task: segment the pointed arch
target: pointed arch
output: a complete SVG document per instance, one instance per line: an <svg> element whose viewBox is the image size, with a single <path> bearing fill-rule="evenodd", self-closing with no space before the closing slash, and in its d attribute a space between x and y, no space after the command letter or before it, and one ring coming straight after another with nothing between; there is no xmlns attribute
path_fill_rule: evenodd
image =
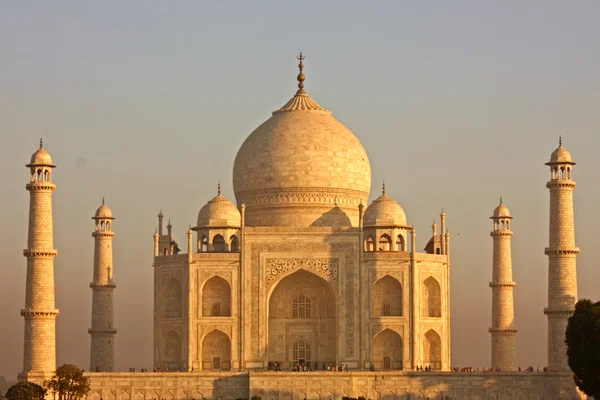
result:
<svg viewBox="0 0 600 400"><path fill-rule="evenodd" d="M180 318L182 315L182 289L181 284L176 278L172 278L163 286L163 301L162 318Z"/></svg>
<svg viewBox="0 0 600 400"><path fill-rule="evenodd" d="M230 252L238 252L239 250L239 246L238 239L236 235L232 235L230 238Z"/></svg>
<svg viewBox="0 0 600 400"><path fill-rule="evenodd" d="M378 251L390 251L392 242L390 235L384 234L380 236L378 243Z"/></svg>
<svg viewBox="0 0 600 400"><path fill-rule="evenodd" d="M202 338L202 355L201 357L203 370L231 370L231 341L228 335L218 329L214 329Z"/></svg>
<svg viewBox="0 0 600 400"><path fill-rule="evenodd" d="M399 370L403 369L403 341L401 336L396 332L390 329L384 329L373 337L371 352L371 360L376 370L377 369L381 369L388 370L392 369Z"/></svg>
<svg viewBox="0 0 600 400"><path fill-rule="evenodd" d="M405 244L405 240L403 235L402 234L398 234L396 238L396 245L397 251L406 251Z"/></svg>
<svg viewBox="0 0 600 400"><path fill-rule="evenodd" d="M50 180L50 175L48 169L45 169L44 172L44 181L49 182Z"/></svg>
<svg viewBox="0 0 600 400"><path fill-rule="evenodd" d="M204 235L202 235L199 242L199 252L208 252L208 240L206 236Z"/></svg>
<svg viewBox="0 0 600 400"><path fill-rule="evenodd" d="M441 288L439 282L431 276L425 280L422 285L422 317L433 317L437 318L441 317Z"/></svg>
<svg viewBox="0 0 600 400"><path fill-rule="evenodd" d="M203 317L227 317L231 316L231 288L228 282L220 276L215 275L206 281L202 288L202 301L201 308Z"/></svg>
<svg viewBox="0 0 600 400"><path fill-rule="evenodd" d="M442 358L441 357L442 352L441 347L441 339L438 333L435 330L431 329L425 333L423 340L423 362L424 366L430 366L432 370L441 370L442 367L441 362Z"/></svg>
<svg viewBox="0 0 600 400"><path fill-rule="evenodd" d="M222 235L218 234L214 236L212 241L213 251L218 252L225 252L226 250L226 244L224 239Z"/></svg>
<svg viewBox="0 0 600 400"><path fill-rule="evenodd" d="M175 370L179 369L182 359L182 343L180 334L173 330L171 330L164 336L163 343L163 361L168 365L170 370Z"/></svg>
<svg viewBox="0 0 600 400"><path fill-rule="evenodd" d="M386 275L374 283L372 290L371 313L372 318L373 317L402 316L402 302L403 296L401 283L396 278Z"/></svg>
<svg viewBox="0 0 600 400"><path fill-rule="evenodd" d="M374 241L372 236L368 236L365 242L365 251L368 252L373 252L375 249Z"/></svg>

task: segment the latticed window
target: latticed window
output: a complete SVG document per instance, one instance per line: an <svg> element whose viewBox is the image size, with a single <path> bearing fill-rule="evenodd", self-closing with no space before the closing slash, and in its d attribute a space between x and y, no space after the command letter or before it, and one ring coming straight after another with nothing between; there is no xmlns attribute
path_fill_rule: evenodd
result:
<svg viewBox="0 0 600 400"><path fill-rule="evenodd" d="M292 351L293 353L293 361L296 363L303 363L308 364L311 360L311 347L306 341L302 340L297 340L293 345Z"/></svg>
<svg viewBox="0 0 600 400"><path fill-rule="evenodd" d="M213 358L213 370L214 368L216 370L221 369L221 359L217 357Z"/></svg>
<svg viewBox="0 0 600 400"><path fill-rule="evenodd" d="M221 314L221 304L217 303L218 304L213 304L212 309L212 316L220 316Z"/></svg>
<svg viewBox="0 0 600 400"><path fill-rule="evenodd" d="M311 303L310 298L303 295L294 298L292 306L293 314L293 318L311 318Z"/></svg>
<svg viewBox="0 0 600 400"><path fill-rule="evenodd" d="M383 360L383 369L391 369L391 358L389 357L384 357Z"/></svg>
<svg viewBox="0 0 600 400"><path fill-rule="evenodd" d="M383 316L390 316L391 314L391 305L389 304L384 304L383 307Z"/></svg>

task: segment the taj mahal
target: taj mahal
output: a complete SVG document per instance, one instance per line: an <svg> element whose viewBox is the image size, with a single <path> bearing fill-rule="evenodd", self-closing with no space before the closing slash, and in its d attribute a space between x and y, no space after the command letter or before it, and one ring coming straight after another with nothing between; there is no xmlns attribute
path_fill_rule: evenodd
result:
<svg viewBox="0 0 600 400"><path fill-rule="evenodd" d="M298 88L293 97L248 136L236 155L233 171L235 202L222 196L220 182L215 195L200 210L185 234L188 243L176 243L171 223L160 210L153 239L154 371L114 371L114 356L118 335L113 320L115 285L112 243L118 238L118 222L104 200L93 216L91 226L94 248L90 337L90 399L139 400L164 399L239 399L260 396L264 399L337 399L362 396L369 399L436 399L447 396L457 399L580 399L567 363L564 337L567 321L578 298L573 203L573 160L561 141L548 160L550 205L548 248L548 303L543 312L548 318L548 371L527 373L517 372L513 295L511 248L513 220L505 203L490 207L490 233L494 248L490 264L492 372L453 372L450 321L451 234L443 208L433 225L418 232L398 202L388 196L383 183L380 196L368 204L372 186L369 157L356 136L304 91L304 57L299 53ZM40 382L56 370L55 309L53 224L52 219L53 161L41 141L28 166L30 199L25 308L21 312L25 322L24 363L18 379Z"/></svg>

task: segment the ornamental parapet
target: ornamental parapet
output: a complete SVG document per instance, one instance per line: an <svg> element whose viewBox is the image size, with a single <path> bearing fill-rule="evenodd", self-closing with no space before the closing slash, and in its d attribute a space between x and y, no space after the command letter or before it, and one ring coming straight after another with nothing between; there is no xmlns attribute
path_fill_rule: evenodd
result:
<svg viewBox="0 0 600 400"><path fill-rule="evenodd" d="M20 314L26 318L39 317L55 318L55 317L59 315L59 310L57 309L49 310L27 309L22 309L20 313Z"/></svg>
<svg viewBox="0 0 600 400"><path fill-rule="evenodd" d="M36 182L34 183L30 183L26 184L26 189L29 191L48 191L52 192L56 190L56 186L54 184L46 182Z"/></svg>
<svg viewBox="0 0 600 400"><path fill-rule="evenodd" d="M572 315L574 311L574 309L556 309L552 310L548 308L544 308L544 314L550 316L568 317Z"/></svg>
<svg viewBox="0 0 600 400"><path fill-rule="evenodd" d="M278 234L283 233L297 234L309 233L307 234L321 233L325 234L340 233L360 233L362 228L354 227L244 227L243 234L260 234L269 233Z"/></svg>
<svg viewBox="0 0 600 400"><path fill-rule="evenodd" d="M92 328L88 329L88 333L93 335L104 336L111 336L116 334L118 330L114 329L90 329Z"/></svg>
<svg viewBox="0 0 600 400"><path fill-rule="evenodd" d="M490 236L495 237L510 237L514 235L514 234L512 231L508 230L497 230L499 231L494 231L490 232Z"/></svg>
<svg viewBox="0 0 600 400"><path fill-rule="evenodd" d="M57 256L57 250L53 249L24 249L22 254L26 257L45 257L52 258Z"/></svg>
<svg viewBox="0 0 600 400"><path fill-rule="evenodd" d="M492 288L512 288L516 286L516 283L514 282L490 282L489 285Z"/></svg>
<svg viewBox="0 0 600 400"><path fill-rule="evenodd" d="M411 257L409 252L403 251L374 251L370 252L363 252L363 260L368 261L384 260L403 261L410 261Z"/></svg>
<svg viewBox="0 0 600 400"><path fill-rule="evenodd" d="M99 237L111 237L111 238L115 236L115 233L110 231L94 231L96 232L92 232L92 236L96 238Z"/></svg>
<svg viewBox="0 0 600 400"><path fill-rule="evenodd" d="M580 249L577 247L572 247L570 248L545 248L545 255L577 255L580 253Z"/></svg>
<svg viewBox="0 0 600 400"><path fill-rule="evenodd" d="M260 206L281 205L283 204L304 206L313 204L318 206L327 205L335 205L349 207L357 207L361 202L366 203L368 198L368 194L361 191L348 189L323 187L291 187L287 188L278 188L254 190L236 193L236 197L239 203L254 207Z"/></svg>
<svg viewBox="0 0 600 400"><path fill-rule="evenodd" d="M115 289L116 287L116 283L112 282L108 283L96 283L92 282L89 286L93 289Z"/></svg>
<svg viewBox="0 0 600 400"><path fill-rule="evenodd" d="M518 331L515 329L505 329L489 328L489 332L492 333L502 335L515 335Z"/></svg>
<svg viewBox="0 0 600 400"><path fill-rule="evenodd" d="M549 189L558 188L564 188L568 189L571 188L571 189L576 187L576 182L572 180L551 180L546 183L546 187Z"/></svg>

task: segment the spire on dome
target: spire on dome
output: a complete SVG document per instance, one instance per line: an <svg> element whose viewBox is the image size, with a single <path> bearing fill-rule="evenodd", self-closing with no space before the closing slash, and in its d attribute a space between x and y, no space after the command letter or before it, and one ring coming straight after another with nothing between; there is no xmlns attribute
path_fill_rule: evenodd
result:
<svg viewBox="0 0 600 400"><path fill-rule="evenodd" d="M43 147L43 141L41 137L40 138L40 147L38 148L42 149Z"/></svg>
<svg viewBox="0 0 600 400"><path fill-rule="evenodd" d="M102 201L102 205L105 205L105 198L103 195Z"/></svg>
<svg viewBox="0 0 600 400"><path fill-rule="evenodd" d="M500 198L500 204L503 204L503 200L501 195Z"/></svg>
<svg viewBox="0 0 600 400"><path fill-rule="evenodd" d="M559 147L562 147L562 136L559 136Z"/></svg>
<svg viewBox="0 0 600 400"><path fill-rule="evenodd" d="M382 195L385 195L386 193L385 181L383 181L382 186Z"/></svg>
<svg viewBox="0 0 600 400"><path fill-rule="evenodd" d="M303 73L303 69L304 65L302 61L305 59L305 55L304 57L301 51L297 57L297 59L300 61L298 66L299 68L299 73L297 77L299 91L298 89L297 94L303 94L305 93L304 88L304 83L305 77Z"/></svg>
<svg viewBox="0 0 600 400"><path fill-rule="evenodd" d="M221 195L221 188L220 179L218 182L218 195Z"/></svg>

